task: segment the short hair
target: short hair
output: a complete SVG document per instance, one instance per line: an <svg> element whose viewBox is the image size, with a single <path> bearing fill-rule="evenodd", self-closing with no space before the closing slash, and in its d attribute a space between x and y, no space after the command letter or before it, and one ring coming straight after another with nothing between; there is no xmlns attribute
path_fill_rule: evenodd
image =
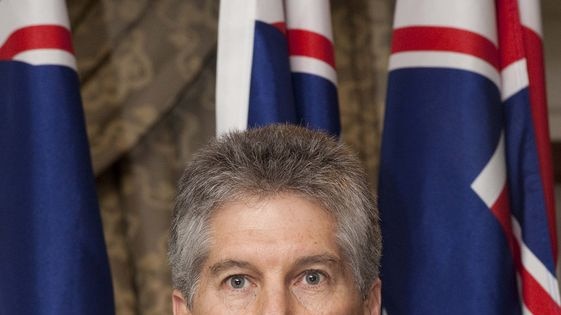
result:
<svg viewBox="0 0 561 315"><path fill-rule="evenodd" d="M359 161L349 148L324 133L290 125L270 125L265 127L229 133L213 141L196 153L186 168L180 180L171 224L168 257L172 272L173 286L183 294L189 307L191 307L202 268L208 256L210 240L210 220L214 212L225 203L255 197L268 197L283 193L294 193L317 202L325 209L336 222L336 240L346 266L351 271L359 291L364 299L378 276L382 245L378 212L373 194L369 190L365 173Z"/></svg>

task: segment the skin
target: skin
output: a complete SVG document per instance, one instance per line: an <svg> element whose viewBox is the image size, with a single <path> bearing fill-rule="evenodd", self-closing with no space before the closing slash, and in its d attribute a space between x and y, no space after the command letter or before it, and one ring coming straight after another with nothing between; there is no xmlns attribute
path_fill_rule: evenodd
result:
<svg viewBox="0 0 561 315"><path fill-rule="evenodd" d="M318 204L288 193L264 200L229 203L217 211L211 221L212 243L209 256L202 271L199 285L191 309L186 306L186 301L178 290L173 291L173 315L266 314L304 314L341 315L360 314L379 315L381 301L380 292L381 284L379 280L374 283L367 298L363 299L357 289L352 275L346 268L335 240L335 222Z"/></svg>

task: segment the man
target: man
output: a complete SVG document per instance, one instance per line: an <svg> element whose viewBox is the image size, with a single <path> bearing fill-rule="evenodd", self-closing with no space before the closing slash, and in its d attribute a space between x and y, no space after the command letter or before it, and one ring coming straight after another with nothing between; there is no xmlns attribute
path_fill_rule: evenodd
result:
<svg viewBox="0 0 561 315"><path fill-rule="evenodd" d="M264 314L380 314L380 284L378 273L381 250L381 238L376 207L358 160L344 145L321 133L294 126L274 125L263 128L231 133L211 143L196 154L187 167L180 181L171 230L169 256L173 280L173 310L175 315Z"/></svg>

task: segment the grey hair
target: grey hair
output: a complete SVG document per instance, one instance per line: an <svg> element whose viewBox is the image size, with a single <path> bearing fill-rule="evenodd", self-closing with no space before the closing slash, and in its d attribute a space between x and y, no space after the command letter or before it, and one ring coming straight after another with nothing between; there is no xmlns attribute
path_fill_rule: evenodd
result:
<svg viewBox="0 0 561 315"><path fill-rule="evenodd" d="M296 193L319 203L336 221L336 240L347 266L353 275L360 293L365 297L378 276L382 245L378 213L375 201L369 190L365 174L357 158L345 145L322 133L295 126L283 125L273 125L241 132L233 132L214 140L196 154L187 166L179 183L170 232L168 257L172 272L173 287L183 293L189 307L191 307L202 269L207 258L211 240L209 222L215 210L225 203L250 197L265 197L283 193Z"/></svg>

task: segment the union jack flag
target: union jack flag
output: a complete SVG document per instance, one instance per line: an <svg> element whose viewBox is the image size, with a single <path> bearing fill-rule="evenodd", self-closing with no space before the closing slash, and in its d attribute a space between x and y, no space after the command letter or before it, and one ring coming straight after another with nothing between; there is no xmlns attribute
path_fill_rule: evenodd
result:
<svg viewBox="0 0 561 315"><path fill-rule="evenodd" d="M293 123L339 135L340 129L336 84L337 84L331 28L329 1L325 0L252 0L250 1L222 1L220 10L216 105L217 127L217 134L233 129L243 129L273 123Z"/></svg>
<svg viewBox="0 0 561 315"><path fill-rule="evenodd" d="M396 6L386 114L383 137L379 190L384 246L382 262L383 300L388 315L437 314L561 314L559 291L555 271L557 251L550 148L546 113L539 4L537 0L464 1L460 0L398 0Z"/></svg>
<svg viewBox="0 0 561 315"><path fill-rule="evenodd" d="M0 314L113 314L113 299L110 274L101 225L79 90L79 83L64 0L1 0L0 5L0 109L0 252Z"/></svg>

